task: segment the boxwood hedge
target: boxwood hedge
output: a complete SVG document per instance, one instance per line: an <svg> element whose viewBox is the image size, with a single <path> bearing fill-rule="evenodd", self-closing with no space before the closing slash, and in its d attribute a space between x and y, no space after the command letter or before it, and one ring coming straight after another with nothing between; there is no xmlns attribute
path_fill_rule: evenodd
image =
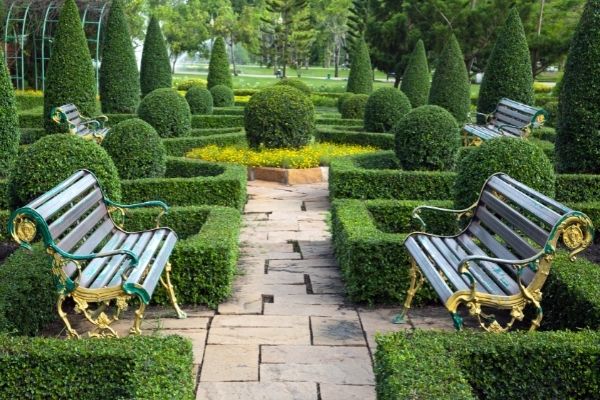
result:
<svg viewBox="0 0 600 400"><path fill-rule="evenodd" d="M347 127L339 127L342 129L336 129L333 127L322 126L317 128L315 135L316 140L320 142L326 142L344 144L353 144L376 147L382 149L389 150L393 150L395 146L395 138L394 134L386 133L377 133L343 130Z"/></svg>
<svg viewBox="0 0 600 400"><path fill-rule="evenodd" d="M245 132L236 127L237 131L217 134L196 136L197 137L172 138L163 140L168 155L175 156L183 156L192 149L205 146L212 144L220 146L237 145L245 146L247 142Z"/></svg>

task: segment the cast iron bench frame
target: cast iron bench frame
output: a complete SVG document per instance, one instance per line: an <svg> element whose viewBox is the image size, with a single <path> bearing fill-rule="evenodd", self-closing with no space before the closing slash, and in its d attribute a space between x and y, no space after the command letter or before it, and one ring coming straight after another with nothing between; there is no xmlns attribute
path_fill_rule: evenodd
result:
<svg viewBox="0 0 600 400"><path fill-rule="evenodd" d="M99 144L101 143L110 129L105 127L104 124L108 121L108 117L104 115L100 115L93 118L86 117L82 115L74 104L70 103L54 108L51 112L51 119L58 124L66 123L70 133L89 140L94 140Z"/></svg>

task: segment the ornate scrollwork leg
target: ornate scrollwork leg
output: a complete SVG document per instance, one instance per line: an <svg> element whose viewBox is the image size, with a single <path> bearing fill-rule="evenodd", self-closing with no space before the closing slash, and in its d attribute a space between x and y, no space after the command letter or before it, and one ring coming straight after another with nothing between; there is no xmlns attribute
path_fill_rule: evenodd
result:
<svg viewBox="0 0 600 400"><path fill-rule="evenodd" d="M403 311L399 314L394 317L392 321L395 325L396 324L406 323L406 318L408 311L410 308L414 297L423 284L424 282L424 278L414 259L411 256L410 265L409 276L411 280L410 286L408 290L404 305Z"/></svg>
<svg viewBox="0 0 600 400"><path fill-rule="evenodd" d="M63 303L66 297L62 294L59 294L57 302L57 308L59 317L62 319L68 334L68 337L73 339L73 338L77 339L80 338L79 334L73 329L67 317L67 313L63 311L62 306Z"/></svg>
<svg viewBox="0 0 600 400"><path fill-rule="evenodd" d="M130 330L130 334L135 335L140 335L142 331L141 330L141 323L144 317L145 307L146 309L146 305L140 298L139 300L140 304L138 310L135 311L135 317L133 325Z"/></svg>
<svg viewBox="0 0 600 400"><path fill-rule="evenodd" d="M167 263L165 267L165 280L161 276L160 281L163 286L167 291L169 295L172 305L176 312L179 319L183 319L187 318L187 314L181 310L178 304L175 294L174 288L171 282L170 277L170 273L172 268L170 263Z"/></svg>
<svg viewBox="0 0 600 400"><path fill-rule="evenodd" d="M111 300L102 301L95 310L90 310L87 301L74 295L74 299L76 303L75 312L83 314L87 320L95 326L94 332L88 332L89 337L118 337L117 333L110 325L115 321L119 319L120 315L127 307L127 300L128 296L118 296L116 299L116 309L112 316L110 316L105 312Z"/></svg>

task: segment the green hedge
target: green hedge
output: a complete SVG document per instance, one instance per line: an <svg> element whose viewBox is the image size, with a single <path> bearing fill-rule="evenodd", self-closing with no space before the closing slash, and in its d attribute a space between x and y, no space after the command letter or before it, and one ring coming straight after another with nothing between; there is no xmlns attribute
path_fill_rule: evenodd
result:
<svg viewBox="0 0 600 400"><path fill-rule="evenodd" d="M19 124L20 128L43 128L43 114L38 110L27 110L29 111L19 112Z"/></svg>
<svg viewBox="0 0 600 400"><path fill-rule="evenodd" d="M41 338L9 337L0 336L0 390L4 399L39 399L44 398L93 400L98 399L194 399L194 379L192 375L192 346L189 341L178 336L158 337L154 336L99 340L69 340Z"/></svg>
<svg viewBox="0 0 600 400"><path fill-rule="evenodd" d="M21 128L20 144L23 145L31 144L43 137L47 135L46 131L42 128Z"/></svg>
<svg viewBox="0 0 600 400"><path fill-rule="evenodd" d="M316 140L320 142L326 142L342 144L354 144L366 146L371 146L386 150L393 150L395 146L395 138L394 134L350 131L339 130L326 127L318 127L315 136Z"/></svg>
<svg viewBox="0 0 600 400"><path fill-rule="evenodd" d="M416 331L412 332L400 332L378 337L375 358L375 369L377 396L378 400L407 399L420 399L457 400L530 398L535 399L596 399L600 383L600 371L597 360L600 356L600 333L589 331L577 332L561 332L515 333L496 335L468 332L459 333Z"/></svg>
<svg viewBox="0 0 600 400"><path fill-rule="evenodd" d="M213 115L232 115L243 116L244 114L244 107L216 107L214 108L213 109Z"/></svg>
<svg viewBox="0 0 600 400"><path fill-rule="evenodd" d="M330 126L331 125L340 126L363 127L363 120L359 119L349 119L333 118L329 118L317 117L316 122L317 125L326 125Z"/></svg>
<svg viewBox="0 0 600 400"><path fill-rule="evenodd" d="M122 196L122 203L134 203L151 200L162 200L172 206L202 205L201 204L226 206L241 210L246 202L246 185L247 179L245 167L231 164L217 164L182 158L168 157L167 162L167 170L164 178L158 178L127 180L123 180L121 184Z"/></svg>
<svg viewBox="0 0 600 400"><path fill-rule="evenodd" d="M192 128L201 129L215 128L238 127L244 127L244 119L243 115L192 115Z"/></svg>
<svg viewBox="0 0 600 400"><path fill-rule="evenodd" d="M225 128L217 128L195 129L192 130L190 136L195 137L200 137L216 135L222 134L235 133L241 132L244 129L241 127L227 127Z"/></svg>
<svg viewBox="0 0 600 400"><path fill-rule="evenodd" d="M35 108L39 108L43 107L44 101L43 95L39 92L17 91L15 95L17 102L17 107L19 111L23 111L28 110Z"/></svg>
<svg viewBox="0 0 600 400"><path fill-rule="evenodd" d="M183 156L192 149L213 144L220 146L237 145L246 146L246 135L244 131L240 131L236 132L195 137L173 138L163 140L167 153L172 156Z"/></svg>

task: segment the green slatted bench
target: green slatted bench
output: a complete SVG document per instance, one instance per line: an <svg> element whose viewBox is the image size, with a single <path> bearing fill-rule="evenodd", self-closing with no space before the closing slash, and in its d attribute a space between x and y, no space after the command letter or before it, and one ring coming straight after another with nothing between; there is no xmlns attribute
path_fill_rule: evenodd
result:
<svg viewBox="0 0 600 400"><path fill-rule="evenodd" d="M174 248L178 238L173 230L163 227L137 232L127 232L113 220L111 213L118 211L124 215L126 209L144 207L161 207L163 213L169 210L167 205L159 201L154 201L131 205L124 205L112 202L103 193L94 174L86 170L79 170L54 188L12 213L9 222L9 231L13 239L23 247L30 248L32 243L40 236L53 261L52 271L58 296L57 309L70 337L79 337L62 308L65 299L70 296L76 304L75 311L83 314L96 328L89 336L118 336L111 325L127 307L129 300L135 297L140 301L130 333L135 334L141 333L140 327L146 307L160 281L167 291L179 318L186 318L185 313L179 308L170 279L169 257Z"/></svg>
<svg viewBox="0 0 600 400"><path fill-rule="evenodd" d="M93 140L100 144L103 140L110 129L104 126L108 119L109 118L103 115L95 117L95 119L82 116L77 107L73 104L66 104L55 108L51 112L51 119L58 124L67 124L70 133L86 139Z"/></svg>
<svg viewBox="0 0 600 400"><path fill-rule="evenodd" d="M411 258L410 285L402 313L396 317L395 322L403 322L410 307L413 297L425 279L429 282L453 318L456 329L462 329L463 321L456 309L461 305L465 305L471 315L477 318L481 327L488 331L502 332L511 328L514 322L524 318L523 308L530 304L536 309L536 315L531 324L531 331L539 327L543 315L541 306L542 288L547 277L560 239L570 252L572 260L593 242L593 225L585 214L573 210L502 173L497 173L487 180L476 203L465 210L451 210L422 206L415 209L412 215L422 223L424 232L413 233L408 236L404 244ZM466 226L458 235L444 236L425 233L426 227L420 216L422 210L453 213L460 217L468 217ZM481 307L509 310L511 314L503 321L483 311Z"/></svg>
<svg viewBox="0 0 600 400"><path fill-rule="evenodd" d="M528 136L532 128L536 128L542 126L547 117L545 110L520 103L503 97L498 104L494 112L487 114L476 113L485 117L485 124L481 125L473 124L466 124L463 128L463 140L465 146L472 145L478 145L483 141L492 139L504 136L516 138L522 138Z"/></svg>

